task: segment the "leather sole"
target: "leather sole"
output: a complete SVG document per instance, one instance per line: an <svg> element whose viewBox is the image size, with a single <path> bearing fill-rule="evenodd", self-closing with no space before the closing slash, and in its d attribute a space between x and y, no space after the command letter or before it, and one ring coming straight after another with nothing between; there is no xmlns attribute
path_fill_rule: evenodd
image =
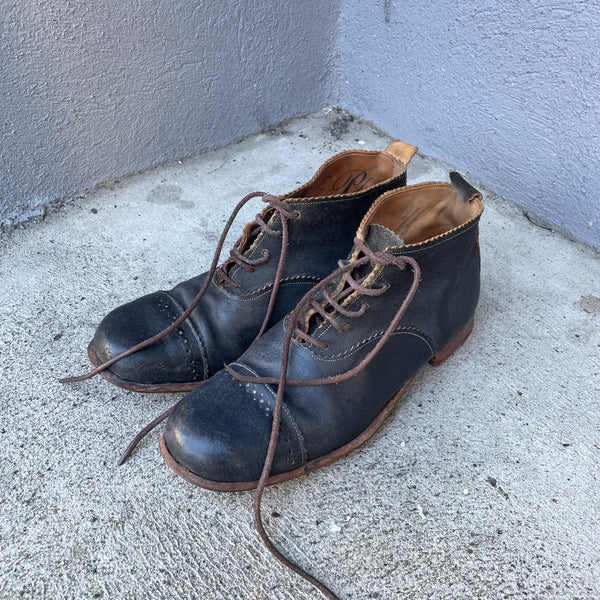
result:
<svg viewBox="0 0 600 600"><path fill-rule="evenodd" d="M159 393L188 392L194 390L205 381L196 382L157 384L149 384L137 383L125 380L119 377L107 369L99 373L105 380L118 387L131 391L145 393ZM94 367L100 366L101 362L97 356L92 346L92 342L89 343L87 351L90 361Z"/></svg>
<svg viewBox="0 0 600 600"><path fill-rule="evenodd" d="M398 403L401 397L415 377L413 376L392 397L361 434L343 446L329 453L308 462L299 468L269 477L266 486L284 482L305 475L342 457L354 450L370 439L381 426ZM214 491L225 492L245 491L255 489L259 481L229 482L223 482L206 479L199 476L188 470L176 461L167 448L163 435L160 439L160 452L167 465L185 480L200 487ZM429 361L431 365L438 366L450 357L466 340L472 331L474 322L473 317L469 322L449 344L433 356Z"/></svg>

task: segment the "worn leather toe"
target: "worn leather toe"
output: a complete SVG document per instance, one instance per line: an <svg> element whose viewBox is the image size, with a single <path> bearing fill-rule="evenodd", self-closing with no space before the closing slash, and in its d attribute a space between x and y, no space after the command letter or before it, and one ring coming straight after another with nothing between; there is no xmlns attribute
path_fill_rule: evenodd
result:
<svg viewBox="0 0 600 600"><path fill-rule="evenodd" d="M262 471L272 424L272 412L275 402L275 397L271 388L261 385L240 383L224 371L220 371L198 389L188 394L171 412L164 431L164 442L171 457L183 468L198 477L217 482L245 482L258 480ZM290 414L283 413L280 437L271 473L276 474L302 466L306 460L306 454L300 433Z"/></svg>
<svg viewBox="0 0 600 600"><path fill-rule="evenodd" d="M202 341L191 323L189 319L177 329L162 339L130 356L123 358L108 369L110 373L125 382L145 384L169 384L173 383L201 381L207 377ZM143 297L119 307L108 314L99 325L91 344L91 348L99 362L103 362L156 334L166 328L180 316L184 309L169 293L160 291Z"/></svg>

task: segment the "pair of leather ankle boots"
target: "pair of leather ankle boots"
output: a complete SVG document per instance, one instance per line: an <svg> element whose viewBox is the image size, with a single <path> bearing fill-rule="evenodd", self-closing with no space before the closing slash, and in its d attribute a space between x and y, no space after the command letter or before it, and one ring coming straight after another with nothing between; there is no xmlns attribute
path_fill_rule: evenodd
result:
<svg viewBox="0 0 600 600"><path fill-rule="evenodd" d="M139 298L112 311L102 320L87 351L95 368L87 375L63 381L81 380L98 373L117 386L140 392L189 392L179 402L149 425L142 433L167 418L159 449L168 465L189 482L216 491L236 491L257 488L255 515L259 534L276 557L318 587L328 598L338 598L323 584L285 558L272 544L262 526L260 506L264 486L303 475L344 455L371 437L385 420L414 376L428 362L436 366L453 353L469 336L479 295L480 269L478 224L483 208L481 194L454 171L448 183L435 182L406 186L406 166L418 149L396 139L382 152L351 150L328 159L308 183L281 197L259 192L247 195L235 208L220 239L209 271L172 288ZM242 205L258 196L268 205L246 226L226 261L219 265L219 257L226 235ZM138 435L122 460L127 457L139 439Z"/></svg>

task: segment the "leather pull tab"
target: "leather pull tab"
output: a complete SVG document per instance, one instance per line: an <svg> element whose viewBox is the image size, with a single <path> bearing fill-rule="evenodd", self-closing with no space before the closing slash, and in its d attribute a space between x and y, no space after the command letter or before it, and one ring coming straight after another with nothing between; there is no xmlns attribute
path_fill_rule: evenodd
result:
<svg viewBox="0 0 600 600"><path fill-rule="evenodd" d="M450 172L449 176L456 192L463 202L467 203L471 201L477 196L481 201L482 195L478 190L472 186L457 172Z"/></svg>
<svg viewBox="0 0 600 600"><path fill-rule="evenodd" d="M386 147L385 152L393 156L402 162L406 165L409 163L418 150L417 147L403 142L397 139L392 142Z"/></svg>

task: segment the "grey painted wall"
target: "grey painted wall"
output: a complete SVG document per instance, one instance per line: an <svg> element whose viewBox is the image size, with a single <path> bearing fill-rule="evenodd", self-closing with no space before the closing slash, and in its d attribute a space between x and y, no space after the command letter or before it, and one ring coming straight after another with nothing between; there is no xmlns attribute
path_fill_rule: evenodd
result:
<svg viewBox="0 0 600 600"><path fill-rule="evenodd" d="M597 1L561 0L532 2L479 0L423 2L419 0L382 0L375 2L343 0L339 26L340 106L371 120L390 134L419 145L422 150L473 174L496 191L600 249L600 5Z"/></svg>
<svg viewBox="0 0 600 600"><path fill-rule="evenodd" d="M337 95L333 58L339 2L256 0L225 2L221 0L106 0L102 2L82 2L75 0L0 0L2 19L0 34L0 224L12 223L40 211L41 206L116 177L223 144L240 135L257 131L290 116L312 112Z"/></svg>
<svg viewBox="0 0 600 600"><path fill-rule="evenodd" d="M3 18L0 40L0 226L40 212L42 206L116 177L220 145L288 117L316 110L325 103L336 103L477 177L506 197L600 249L600 3L569 0L533 3L480 0L422 2L415 0L349 0L289 2L274 0L221 1L108 0L102 3L84 3L73 0L0 0Z"/></svg>

